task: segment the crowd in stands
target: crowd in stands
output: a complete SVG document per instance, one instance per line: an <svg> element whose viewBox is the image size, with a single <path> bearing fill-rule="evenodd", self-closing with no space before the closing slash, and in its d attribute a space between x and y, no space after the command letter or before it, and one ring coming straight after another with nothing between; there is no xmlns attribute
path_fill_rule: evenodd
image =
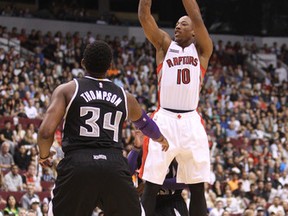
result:
<svg viewBox="0 0 288 216"><path fill-rule="evenodd" d="M210 216L235 215L242 215L245 209L250 209L258 215L271 215L283 216L288 215L288 77L286 68L280 64L263 69L267 72L263 77L256 71L248 70L245 61L253 53L268 53L277 55L278 60L288 64L287 44L258 47L254 44L226 43L214 40L214 50L202 89L198 110L202 115L209 138L211 151L211 183L206 185L206 198ZM52 168L42 169L37 162L37 129L50 101L51 94L58 85L69 81L76 77L84 77L84 71L81 67L82 50L88 44L97 39L105 40L112 48L114 58L112 67L108 72L108 77L115 83L135 95L146 111L154 111L157 107L157 84L155 58L155 51L152 45L147 41L139 43L135 39L126 36L112 38L108 35L93 35L89 31L85 37L80 37L78 32L64 34L60 31L55 34L33 30L28 34L24 28L19 31L16 27L10 33L5 26L0 26L0 37L19 39L22 47L29 49L34 53L24 56L13 48L8 49L0 48L0 136L1 142L0 165L1 170L0 181L1 198L0 207L3 213L6 211L21 215L21 211L29 210L40 215L47 215L47 211L51 188L57 174L55 168L63 156L61 149L61 129L56 132L53 147L57 150ZM126 156L133 147L134 131L133 125L127 121L123 133L124 152ZM189 201L189 191L183 190L183 197Z"/></svg>
<svg viewBox="0 0 288 216"><path fill-rule="evenodd" d="M103 24L118 25L122 25L121 21L117 18L115 14L106 12L108 13L100 14L96 13L96 10L90 9L89 11L89 7L82 7L74 1L70 2L70 3L58 1L50 1L48 7L44 9L31 9L27 6L26 8L20 7L12 3L3 4L3 6L0 6L0 16L24 17L25 18L36 18L49 19L70 21L77 22L81 22Z"/></svg>

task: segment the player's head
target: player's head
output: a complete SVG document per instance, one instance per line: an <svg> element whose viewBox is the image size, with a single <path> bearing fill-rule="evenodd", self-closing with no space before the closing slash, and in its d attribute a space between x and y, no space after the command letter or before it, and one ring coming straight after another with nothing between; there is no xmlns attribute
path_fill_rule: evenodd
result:
<svg viewBox="0 0 288 216"><path fill-rule="evenodd" d="M177 22L175 27L174 36L176 42L181 46L187 46L191 44L194 40L194 36L195 36L193 28L192 21L189 16L182 16Z"/></svg>
<svg viewBox="0 0 288 216"><path fill-rule="evenodd" d="M112 59L112 51L109 45L103 41L101 41L97 40L97 41L87 45L85 49L83 54L83 58L81 63L84 68L89 75L97 77L102 77L110 67Z"/></svg>

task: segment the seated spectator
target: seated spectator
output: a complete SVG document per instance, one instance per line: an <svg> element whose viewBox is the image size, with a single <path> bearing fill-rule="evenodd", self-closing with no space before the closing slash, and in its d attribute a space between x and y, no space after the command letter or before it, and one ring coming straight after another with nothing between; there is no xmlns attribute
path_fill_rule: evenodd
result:
<svg viewBox="0 0 288 216"><path fill-rule="evenodd" d="M29 99L28 102L28 104L24 107L25 111L25 113L29 119L34 119L39 117L38 114L38 112L34 104L34 99Z"/></svg>
<svg viewBox="0 0 288 216"><path fill-rule="evenodd" d="M232 138L236 139L238 138L238 134L235 128L235 127L234 123L230 123L227 129L226 130L226 137L228 138Z"/></svg>
<svg viewBox="0 0 288 216"><path fill-rule="evenodd" d="M10 214L17 216L19 211L18 204L15 197L13 195L9 195L7 198L7 202L6 206L3 211L5 216L5 213L9 215L12 215Z"/></svg>
<svg viewBox="0 0 288 216"><path fill-rule="evenodd" d="M28 128L27 128L23 139L22 140L21 145L25 145L26 148L30 149L32 145L35 145L37 141L33 136L33 132Z"/></svg>
<svg viewBox="0 0 288 216"><path fill-rule="evenodd" d="M46 168L43 168L42 172L41 181L52 182L54 182L55 178L52 173L51 169L48 167L44 167Z"/></svg>
<svg viewBox="0 0 288 216"><path fill-rule="evenodd" d="M78 62L75 62L74 65L74 67L71 72L72 72L73 76L76 77L80 76L81 73L83 77L84 73L85 75L84 71L80 66Z"/></svg>
<svg viewBox="0 0 288 216"><path fill-rule="evenodd" d="M39 196L35 193L35 185L31 183L30 182L27 186L27 191L21 198L20 202L23 208L25 209L29 209L30 207L31 202L33 198L35 198L39 200L40 200Z"/></svg>
<svg viewBox="0 0 288 216"><path fill-rule="evenodd" d="M239 179L239 177L237 173L235 172L233 172L232 175L232 179L228 181L227 185L228 184L230 188L230 189L232 192L238 189Z"/></svg>
<svg viewBox="0 0 288 216"><path fill-rule="evenodd" d="M37 216L43 216L42 212L41 211L40 204L40 200L37 198L32 198L30 202L30 206L29 210L31 210L35 211Z"/></svg>
<svg viewBox="0 0 288 216"><path fill-rule="evenodd" d="M4 182L6 190L11 191L22 191L23 189L23 181L21 175L19 173L19 169L17 165L13 164L11 167L11 171L7 173L4 177Z"/></svg>
<svg viewBox="0 0 288 216"><path fill-rule="evenodd" d="M253 210L251 209L246 209L244 212L243 216L254 216L255 215Z"/></svg>
<svg viewBox="0 0 288 216"><path fill-rule="evenodd" d="M25 145L20 145L16 151L15 150L14 158L15 164L17 164L20 170L23 171L28 169L28 165L30 164L31 160L31 155L26 154L28 153L26 148Z"/></svg>
<svg viewBox="0 0 288 216"><path fill-rule="evenodd" d="M5 121L4 130L3 128L0 132L0 141L2 142L6 141L5 142L9 144L10 148L9 149L12 154L14 153L14 149L17 143L16 142L15 135L14 137L12 127L12 122L10 120L6 120L8 121Z"/></svg>
<svg viewBox="0 0 288 216"><path fill-rule="evenodd" d="M38 151L36 146L34 145L30 148L29 152L31 160L32 163L33 161L35 165L37 162ZM40 170L36 170L37 172Z"/></svg>
<svg viewBox="0 0 288 216"><path fill-rule="evenodd" d="M10 144L8 142L4 141L1 146L0 159L0 167L2 171L9 171L11 167L12 164L14 164L14 160L13 157L9 152Z"/></svg>
<svg viewBox="0 0 288 216"><path fill-rule="evenodd" d="M30 209L29 211L28 209L27 216L38 216L37 213L37 212L32 209Z"/></svg>
<svg viewBox="0 0 288 216"><path fill-rule="evenodd" d="M25 135L25 129L24 131L23 127L21 123L18 123L15 127L14 131L13 129L13 134L15 138L15 140L18 144L21 143L21 142Z"/></svg>
<svg viewBox="0 0 288 216"><path fill-rule="evenodd" d="M285 215L285 212L283 206L281 205L281 201L279 196L275 196L277 197L274 197L272 205L269 206L268 211L268 212L270 215L274 213L276 215Z"/></svg>
<svg viewBox="0 0 288 216"><path fill-rule="evenodd" d="M221 198L218 198L216 201L215 207L213 208L212 209L209 213L209 216L222 216L222 215L224 211L223 204L223 200L222 202Z"/></svg>
<svg viewBox="0 0 288 216"><path fill-rule="evenodd" d="M35 128L34 122L33 124L32 122L27 125L27 129L31 130L33 138L33 139L37 140L37 130Z"/></svg>
<svg viewBox="0 0 288 216"><path fill-rule="evenodd" d="M18 216L27 216L27 213L26 209L22 208L19 208L18 212Z"/></svg>
<svg viewBox="0 0 288 216"><path fill-rule="evenodd" d="M36 192L41 192L42 190L42 188L40 182L40 177L37 173L37 166L33 163L31 163L28 167L28 168L27 172L23 175L24 179L23 182L27 185L33 184L34 187L33 187Z"/></svg>
<svg viewBox="0 0 288 216"><path fill-rule="evenodd" d="M48 214L49 206L47 202L43 202L41 206L41 212L43 216L48 216Z"/></svg>

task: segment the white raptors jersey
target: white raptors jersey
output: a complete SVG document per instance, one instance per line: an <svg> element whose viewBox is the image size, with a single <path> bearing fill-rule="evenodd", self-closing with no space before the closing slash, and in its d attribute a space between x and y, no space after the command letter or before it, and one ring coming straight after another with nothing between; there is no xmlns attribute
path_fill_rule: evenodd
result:
<svg viewBox="0 0 288 216"><path fill-rule="evenodd" d="M178 46L176 42L172 41L168 49L165 57L163 63L160 64L157 69L158 79L159 103L160 107L178 110L195 110L197 107L199 99L200 88L201 82L201 70L200 63L197 52L196 48L193 44L183 49L182 47Z"/></svg>

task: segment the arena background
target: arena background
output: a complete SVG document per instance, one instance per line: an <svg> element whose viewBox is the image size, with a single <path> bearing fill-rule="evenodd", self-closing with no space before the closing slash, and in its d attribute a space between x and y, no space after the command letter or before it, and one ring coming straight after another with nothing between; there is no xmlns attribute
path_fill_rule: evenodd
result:
<svg viewBox="0 0 288 216"><path fill-rule="evenodd" d="M245 205L231 208L226 206L228 197L237 199L239 203L246 199L249 204L245 208L264 208L268 210L273 204L275 196L280 196L287 216L288 214L288 95L287 73L288 55L288 0L198 0L205 23L214 43L214 52L207 71L200 101L199 111L205 120L211 149L212 168L211 172L215 178L206 194L209 210L213 209L219 199L223 200L224 207L230 211L233 216L241 216ZM0 135L3 135L7 121L11 122L14 134L17 124L21 123L25 134L32 129L34 138L30 143L25 143L30 159L36 161L35 137L52 92L58 84L71 80L81 69L76 59L76 49L85 47L87 39L108 38L109 43L113 45L115 66L111 72L111 79L121 84L125 83L125 88L134 94L146 110L155 109L156 105L155 64L155 53L150 44L146 41L137 16L138 0L0 0ZM160 27L173 36L174 26L179 17L185 14L181 0L153 0L152 12ZM43 113L38 118L23 118L13 112L14 91L19 91L19 82L25 82L25 91L32 93L35 100L45 99L38 111ZM55 167L44 175L38 165L36 176L39 184L36 192L39 196L41 204L45 204L50 197L50 191L56 176ZM6 207L5 199L12 194L21 205L26 189L19 191L8 191L2 179L10 170L0 169L0 211ZM123 135L126 155L131 150L133 141L133 126L127 121ZM71 39L81 41L79 47L73 47L73 57L67 55ZM217 193L215 186L218 180L224 192L215 198L213 193ZM60 126L55 137L55 143L61 144L61 128ZM20 173L23 176L27 175L26 167L21 166ZM229 127L234 123L239 126L236 132ZM22 138L16 142L16 148L24 143ZM238 182L242 188L228 188ZM62 156L59 149L59 157L55 158L55 166ZM27 106L26 94L21 100ZM133 60L125 61L128 55L132 55ZM23 43L22 31L25 30L26 37ZM40 99L34 95L36 86ZM261 183L265 184L265 189L261 188ZM36 31L36 38L31 37ZM79 37L74 35L79 31ZM18 82L13 79L18 76Z"/></svg>

